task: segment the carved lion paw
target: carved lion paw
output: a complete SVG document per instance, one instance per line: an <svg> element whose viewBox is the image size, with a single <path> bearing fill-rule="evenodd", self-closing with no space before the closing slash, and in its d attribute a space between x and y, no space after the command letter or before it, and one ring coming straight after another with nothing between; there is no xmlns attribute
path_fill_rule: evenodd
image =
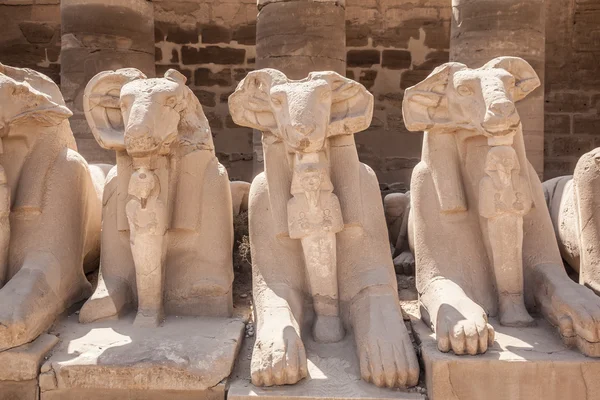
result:
<svg viewBox="0 0 600 400"><path fill-rule="evenodd" d="M307 376L307 365L306 352L303 343L297 330L292 325L288 325L281 329L271 329L272 327L266 326L257 333L257 339L253 351L251 366L251 373L252 383L256 386L268 386L290 384L294 384Z"/></svg>
<svg viewBox="0 0 600 400"><path fill-rule="evenodd" d="M491 347L494 342L495 332L492 326L488 322L486 313L480 306L468 299L463 299L464 308L459 310L448 304L442 305L438 312L435 332L439 351L448 352L451 350L457 355L462 355L466 354L473 355L485 353L490 345ZM470 304L464 304L466 302Z"/></svg>
<svg viewBox="0 0 600 400"><path fill-rule="evenodd" d="M565 344L576 347L584 354L591 357L600 357L600 298L593 292L584 286L569 282L568 284L556 291L552 297L552 312L558 324L558 329Z"/></svg>
<svg viewBox="0 0 600 400"><path fill-rule="evenodd" d="M354 329L362 379L379 387L390 387L390 388L415 386L418 382L419 376L419 366L413 346L402 317L398 302L393 295L367 295L355 309Z"/></svg>

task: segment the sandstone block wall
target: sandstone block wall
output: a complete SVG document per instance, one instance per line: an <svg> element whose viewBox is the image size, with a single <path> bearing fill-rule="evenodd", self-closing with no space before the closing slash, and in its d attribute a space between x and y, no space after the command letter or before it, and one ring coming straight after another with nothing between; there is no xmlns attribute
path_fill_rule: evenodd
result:
<svg viewBox="0 0 600 400"><path fill-rule="evenodd" d="M583 154L600 145L600 23L600 0L563 0L561 1L546 1L546 54L545 139L545 177L548 178L573 173L578 158Z"/></svg>
<svg viewBox="0 0 600 400"><path fill-rule="evenodd" d="M402 189L408 186L410 173L420 156L422 134L406 132L401 115L401 103L404 89L420 81L436 66L448 60L451 5L449 0L346 0L347 76L363 83L376 97L373 125L367 131L356 135L360 158L373 167L384 185L394 183L393 189ZM228 115L227 98L247 72L255 67L257 0L154 0L157 75L171 67L183 72L202 103L213 130L215 145L220 160L229 169L231 178L248 180L252 178L252 133L250 129L237 127ZM546 0L545 178L571 173L579 156L594 147L600 146L600 116L597 109L600 96L600 32L600 0ZM0 38L0 63L37 69L58 81L60 73L60 17L59 0L0 0L0 22L3 34Z"/></svg>
<svg viewBox="0 0 600 400"><path fill-rule="evenodd" d="M230 178L236 180L252 180L252 130L235 125L229 115L227 103L228 97L248 72L255 68L256 20L257 8L255 0L220 0L186 1L158 0L154 2L155 12L156 72L159 77L170 68L179 69L188 79L188 83L198 97L211 126L216 150L219 159L228 170Z"/></svg>
<svg viewBox="0 0 600 400"><path fill-rule="evenodd" d="M58 83L60 79L60 63L59 59L61 47L60 12L59 0L0 0L0 58L0 62L13 66L35 69L47 75Z"/></svg>

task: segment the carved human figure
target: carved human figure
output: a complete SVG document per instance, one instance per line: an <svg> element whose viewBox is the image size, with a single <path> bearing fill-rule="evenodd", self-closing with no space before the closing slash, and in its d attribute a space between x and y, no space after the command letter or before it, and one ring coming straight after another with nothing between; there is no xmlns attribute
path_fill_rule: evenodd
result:
<svg viewBox="0 0 600 400"><path fill-rule="evenodd" d="M577 164L573 176L562 176L543 182L544 190L552 221L562 257L579 275L579 282L600 295L600 214L598 210L600 206L600 147L582 155Z"/></svg>
<svg viewBox="0 0 600 400"><path fill-rule="evenodd" d="M138 306L135 324L143 326L158 326L165 314L227 316L232 312L232 266L233 222L230 188L227 173L216 157L209 125L197 98L185 84L186 78L175 70L168 70L163 78L148 79L137 69L122 69L100 73L89 82L84 93L84 110L91 129L100 145L117 151L117 165L108 176L104 198L101 265L98 287L80 312L80 322L89 322L121 315L132 306Z"/></svg>
<svg viewBox="0 0 600 400"><path fill-rule="evenodd" d="M600 301L590 290L571 281L564 270L545 203L541 185L525 154L521 124L514 104L539 86L539 79L531 66L519 57L498 57L476 70L459 63L447 63L435 69L425 80L406 90L403 103L403 116L407 128L412 131L425 130L422 159L413 172L411 187L410 241L416 258L416 279L423 320L435 331L439 350L459 354L484 353L495 336L493 328L488 322L488 315L500 317L501 323L526 326L532 320L521 304L522 295L529 310L536 309L558 329L565 343L576 346L587 355L600 357Z"/></svg>
<svg viewBox="0 0 600 400"><path fill-rule="evenodd" d="M67 308L91 295L91 287L84 274L96 268L100 249L101 201L105 175L104 166L89 166L77 152L74 138L68 120L71 115L56 84L47 77L33 70L14 68L0 64L0 305L0 351L30 342L51 326L55 319Z"/></svg>
<svg viewBox="0 0 600 400"><path fill-rule="evenodd" d="M289 238L301 240L304 258L315 314L315 320L313 326L313 337L318 342L336 342L344 338L344 330L340 318L336 250L336 234L343 229L342 215L339 201L333 190L327 167L319 163L320 155L325 159L325 154L313 153L303 154L297 152L294 161L291 191L292 197L287 203Z"/></svg>
<svg viewBox="0 0 600 400"><path fill-rule="evenodd" d="M491 146L487 154L484 167L486 175L481 180L479 186L479 213L486 221L490 258L494 273L496 287L498 294L499 320L502 325L511 326L528 326L535 322L526 310L524 299L522 250L523 240L523 216L527 214L531 208L531 197L529 193L529 185L525 178L520 175L520 167L516 153L512 147L507 145Z"/></svg>
<svg viewBox="0 0 600 400"><path fill-rule="evenodd" d="M419 367L401 314L378 182L373 170L359 162L353 134L369 127L373 110L373 97L363 86L334 72L314 72L301 81L290 80L278 70L264 69L249 73L229 99L230 110L235 123L262 131L266 170L253 180L249 200L249 222L253 269L253 288L257 326L257 335L251 362L252 383L259 386L294 384L307 375L306 352L301 338L305 296L312 292L316 318L312 321L315 340L334 341L343 337L345 331L353 331L363 379L379 386L396 387L416 385L418 379Z"/></svg>

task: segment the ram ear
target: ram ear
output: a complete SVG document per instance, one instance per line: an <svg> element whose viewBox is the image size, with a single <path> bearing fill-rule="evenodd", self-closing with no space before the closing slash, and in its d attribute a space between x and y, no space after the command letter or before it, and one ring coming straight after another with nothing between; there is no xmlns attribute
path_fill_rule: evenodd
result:
<svg viewBox="0 0 600 400"><path fill-rule="evenodd" d="M446 91L451 74L459 70L468 68L462 63L449 62L434 69L429 76L419 83L405 90L402 107L403 117L406 128L410 131L422 131L429 130L439 124L447 124L449 122L449 113L447 101Z"/></svg>
<svg viewBox="0 0 600 400"><path fill-rule="evenodd" d="M233 120L237 125L249 127L263 131L275 132L277 128L277 124L270 105L270 90L274 85L288 82L287 78L282 72L272 69L261 69L261 70L250 72L239 84L235 91L229 98L229 109Z"/></svg>
<svg viewBox="0 0 600 400"><path fill-rule="evenodd" d="M60 124L63 120L72 116L71 112L65 105L64 100L57 85L45 75L31 69L10 67L0 63L0 77L4 76L2 84L10 87L10 101L19 106L13 107L16 111L15 115L7 116L7 123L15 124L25 120L29 120L33 119L43 125L50 126Z"/></svg>
<svg viewBox="0 0 600 400"><path fill-rule="evenodd" d="M352 134L365 130L370 126L373 115L374 100L372 94L361 84L332 71L327 71L323 72L317 72L309 74L309 80L320 79L327 81L330 85L332 93L331 100L331 114L329 128L329 136Z"/></svg>
<svg viewBox="0 0 600 400"><path fill-rule="evenodd" d="M137 79L144 79L147 77L140 71L133 68L126 68L113 71L107 71L99 73L90 80L85 88L83 100L83 106L86 119L95 138L101 147L112 150L125 150L124 135L124 125L120 108L120 92L122 87L127 83Z"/></svg>
<svg viewBox="0 0 600 400"><path fill-rule="evenodd" d="M490 61L483 66L482 69L500 68L504 69L515 77L515 82L514 101L516 102L524 98L540 86L541 82L537 74L531 65L523 59L518 57L510 57L498 57Z"/></svg>

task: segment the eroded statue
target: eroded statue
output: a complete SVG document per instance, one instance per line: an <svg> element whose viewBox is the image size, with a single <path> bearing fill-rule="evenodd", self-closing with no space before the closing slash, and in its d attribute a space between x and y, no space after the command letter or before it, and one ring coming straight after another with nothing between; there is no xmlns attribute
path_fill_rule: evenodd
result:
<svg viewBox="0 0 600 400"><path fill-rule="evenodd" d="M435 330L439 350L446 352L452 350L457 354L484 353L495 337L487 316L498 316L501 324L511 326L526 326L535 323L527 310L537 310L558 329L564 341L591 356L600 356L600 300L588 289L570 280L564 270L539 180L525 156L521 122L514 104L539 87L539 80L531 65L519 58L499 56L476 70L459 63L447 63L437 68L422 82L406 90L403 105L404 122L410 131L425 131L422 159L413 172L411 187L410 239L416 261L416 279L423 319Z"/></svg>
<svg viewBox="0 0 600 400"><path fill-rule="evenodd" d="M84 94L84 112L95 138L102 147L117 151L117 165L109 174L104 195L101 263L98 287L80 312L80 321L87 322L118 316L132 306L137 306L136 325L157 326L165 314L188 315L229 316L232 311L232 253L233 237L231 196L227 172L216 158L210 127L197 98L185 84L186 78L175 70L168 70L163 78L148 79L136 68L101 72L89 81Z"/></svg>
<svg viewBox="0 0 600 400"><path fill-rule="evenodd" d="M397 297L397 286L389 249L385 219L377 180L373 170L359 162L353 134L369 127L373 110L373 97L363 86L334 72L314 72L301 81L290 80L278 70L265 69L252 72L243 80L229 100L231 114L236 124L262 130L266 172L257 176L252 184L249 200L249 221L257 334L251 365L252 382L258 386L294 384L307 375L307 360L301 333L304 315L304 299L310 293L313 307L306 315L312 315L312 337L319 342L337 342L351 330L354 334L362 378L379 386L398 387L415 385L418 380L419 366L403 321Z"/></svg>
<svg viewBox="0 0 600 400"><path fill-rule="evenodd" d="M51 326L57 316L73 304L86 298L91 294L91 287L83 272L96 268L100 250L101 201L105 172L101 166L88 167L87 163L76 151L76 145L68 120L72 114L66 106L57 85L46 76L33 70L14 68L0 64L0 321L0 351L30 342Z"/></svg>
<svg viewBox="0 0 600 400"><path fill-rule="evenodd" d="M600 202L600 147L585 154L579 159L573 176L558 177L547 181L543 184L547 202L562 257L575 271L579 272L579 282L600 294L600 214L599 210Z"/></svg>

